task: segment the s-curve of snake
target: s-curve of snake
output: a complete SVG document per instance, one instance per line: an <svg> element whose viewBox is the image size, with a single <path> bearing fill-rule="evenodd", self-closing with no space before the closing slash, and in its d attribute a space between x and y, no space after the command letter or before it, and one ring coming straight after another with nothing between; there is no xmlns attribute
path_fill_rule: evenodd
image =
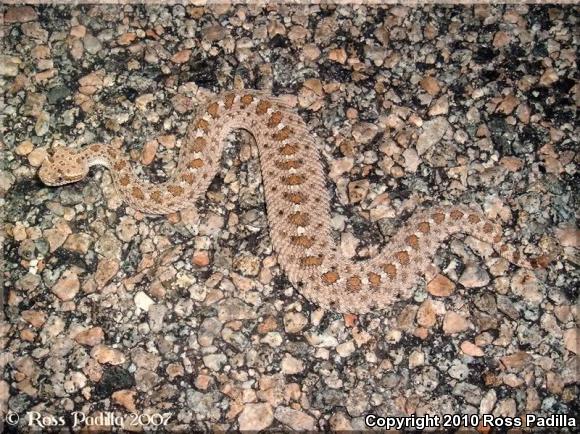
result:
<svg viewBox="0 0 580 434"><path fill-rule="evenodd" d="M58 148L43 163L39 171L40 178L46 185L57 186L78 181L87 176L90 166L103 165L110 169L115 187L129 206L147 214L168 214L193 206L198 198L205 193L218 169L226 136L235 129L245 129L253 135L258 148L271 239L280 265L293 285L310 301L326 309L342 313L365 313L375 309L385 309L396 300L409 298L417 281L426 272L434 254L444 240L454 234L466 234L490 244L498 254L517 266L535 269L534 261L525 259L518 249L504 241L501 226L467 205L437 206L416 212L383 248L381 253L365 261L355 261L344 257L332 236L330 198L315 138L299 115L280 99L260 92L247 90L224 93L208 101L190 124L181 148L177 168L167 182L155 184L138 179L132 169L128 157L112 146L104 144L92 144L80 150Z"/></svg>

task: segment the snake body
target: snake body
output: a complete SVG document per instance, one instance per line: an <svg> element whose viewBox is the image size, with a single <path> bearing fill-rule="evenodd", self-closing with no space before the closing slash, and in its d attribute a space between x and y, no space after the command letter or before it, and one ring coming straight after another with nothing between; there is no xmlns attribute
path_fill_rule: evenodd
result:
<svg viewBox="0 0 580 434"><path fill-rule="evenodd" d="M390 240L376 257L365 261L354 261L344 256L332 236L330 199L315 139L300 116L281 100L257 91L227 92L209 101L199 112L188 128L175 172L165 183L153 184L142 181L134 173L126 155L109 145L93 144L79 151L62 148L44 162L39 172L42 181L53 186L76 181L87 175L89 166L101 164L110 168L116 188L130 206L145 213L156 214L172 213L193 205L199 196L205 193L218 168L226 136L234 129L246 129L252 134L258 147L271 239L280 264L292 284L309 300L327 309L345 313L362 313L387 307L395 300L409 297L418 279L425 273L436 250L443 241L452 234L464 233L491 244L496 251L511 262L527 268L533 268L515 248L502 240L502 227L468 206L438 206L416 212Z"/></svg>

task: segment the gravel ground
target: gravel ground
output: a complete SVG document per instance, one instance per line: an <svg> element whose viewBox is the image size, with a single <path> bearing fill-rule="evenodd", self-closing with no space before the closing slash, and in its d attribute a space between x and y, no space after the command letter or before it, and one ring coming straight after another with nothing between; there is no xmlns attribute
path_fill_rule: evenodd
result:
<svg viewBox="0 0 580 434"><path fill-rule="evenodd" d="M574 124L579 87L576 82L577 6L508 5L400 7L274 5L270 6L83 6L1 6L3 42L0 71L4 104L0 196L3 214L4 296L0 364L0 409L20 416L23 431L30 411L72 425L74 410L90 417L141 415L143 424L155 424L167 413L169 429L363 429L367 413L384 416L460 414L504 417L578 415L578 228L578 139ZM212 92L256 87L284 97L295 105L319 140L333 195L333 220L344 254L368 258L416 209L436 203L477 203L490 216L500 220L526 252L540 257L540 269L531 272L511 266L473 238L456 237L441 246L434 261L440 273L433 281L419 284L412 299L363 316L333 314L307 302L284 278L270 244L257 156L248 133L231 134L219 173L196 212L161 217L144 216L122 204L105 169L96 169L80 183L52 189L40 184L35 172L49 150L61 146L79 147L97 141L118 143L139 164L142 176L160 182L175 168L182 135L198 104Z"/></svg>

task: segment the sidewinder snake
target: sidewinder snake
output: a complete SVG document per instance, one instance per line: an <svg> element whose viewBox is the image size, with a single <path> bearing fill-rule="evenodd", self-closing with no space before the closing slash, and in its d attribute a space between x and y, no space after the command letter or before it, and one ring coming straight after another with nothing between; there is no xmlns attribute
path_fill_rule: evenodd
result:
<svg viewBox="0 0 580 434"><path fill-rule="evenodd" d="M218 169L226 136L234 129L246 129L253 135L258 146L271 239L280 264L292 284L309 300L327 309L345 313L364 313L374 309L384 309L396 300L410 297L417 281L424 273L440 243L453 234L464 233L490 244L502 257L521 267L534 268L534 261L527 261L515 247L503 241L502 227L478 211L464 205L434 207L416 212L383 248L380 254L365 261L354 261L344 256L332 236L330 198L315 139L300 116L279 99L257 91L226 92L208 102L191 123L181 149L177 169L166 182L158 184L147 183L137 178L126 155L110 145L92 144L79 151L61 148L43 162L39 172L40 179L47 185L60 185L78 181L87 175L91 165L105 165L110 169L116 188L128 205L145 213L156 214L172 213L194 205L196 200L205 193Z"/></svg>

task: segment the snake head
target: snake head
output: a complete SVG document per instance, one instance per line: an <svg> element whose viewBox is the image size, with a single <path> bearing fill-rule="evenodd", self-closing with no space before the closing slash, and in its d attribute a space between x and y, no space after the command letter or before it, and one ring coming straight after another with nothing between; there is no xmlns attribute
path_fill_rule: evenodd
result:
<svg viewBox="0 0 580 434"><path fill-rule="evenodd" d="M55 150L52 156L48 156L43 162L38 172L41 180L44 184L51 186L58 186L71 183L76 182L84 178L88 173L89 167L85 159L78 152L63 148Z"/></svg>

